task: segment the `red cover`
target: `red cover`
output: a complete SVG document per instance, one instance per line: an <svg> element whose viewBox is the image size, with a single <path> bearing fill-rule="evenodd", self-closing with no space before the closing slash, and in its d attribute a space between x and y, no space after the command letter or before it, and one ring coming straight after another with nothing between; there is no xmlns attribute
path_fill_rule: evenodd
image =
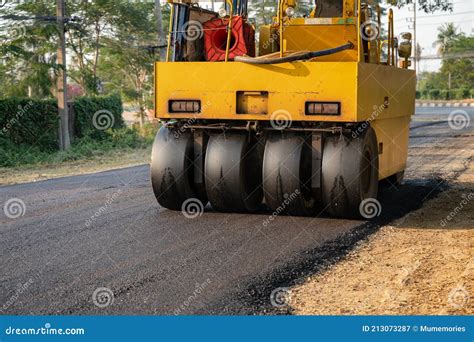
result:
<svg viewBox="0 0 474 342"><path fill-rule="evenodd" d="M207 61L224 61L227 38L227 29L229 18L224 19L219 18L208 21L204 25L204 31L205 55ZM243 18L239 16L235 16L232 20L232 35L229 53L229 60L233 59L237 56L247 55L254 57L255 55L255 32L252 26L245 22Z"/></svg>

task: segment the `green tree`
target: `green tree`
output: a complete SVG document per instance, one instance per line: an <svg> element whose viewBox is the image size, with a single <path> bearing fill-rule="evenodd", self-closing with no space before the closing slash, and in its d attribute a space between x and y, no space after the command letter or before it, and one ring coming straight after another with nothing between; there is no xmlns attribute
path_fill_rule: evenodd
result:
<svg viewBox="0 0 474 342"><path fill-rule="evenodd" d="M139 108L138 116L143 124L147 109L152 105L153 63L157 59L151 46L156 46L158 30L157 29L153 3L134 3L122 2L120 9L123 18L114 25L113 34L103 37L103 49L99 65L98 74L109 90L121 92L126 100L133 101ZM170 16L166 13L165 18Z"/></svg>
<svg viewBox="0 0 474 342"><path fill-rule="evenodd" d="M33 96L41 98L51 96L55 91L55 84L57 67L55 54L57 35L56 26L51 24L51 19L55 8L48 2L23 2L21 3L11 3L0 9L0 13L3 17L0 31L1 49L2 53L1 64L5 66L1 76L6 82L2 82L0 89L4 96Z"/></svg>
<svg viewBox="0 0 474 342"><path fill-rule="evenodd" d="M452 25L446 24L439 28L440 36L439 34L438 44L442 44L442 54L443 58L440 72L424 73L420 75L419 89L423 98L436 99L458 99L470 97L470 93L474 82L474 64L472 60L468 55L474 51L474 36L468 37L457 32Z"/></svg>
<svg viewBox="0 0 474 342"><path fill-rule="evenodd" d="M421 9L427 13L431 13L437 11L453 11L453 0L418 0L418 4ZM402 7L411 4L413 4L413 0L388 0L387 2L392 5Z"/></svg>
<svg viewBox="0 0 474 342"><path fill-rule="evenodd" d="M463 34L458 32L458 28L452 23L447 23L438 28L438 34L437 39L434 44L434 46L438 46L438 53L443 56L450 48L454 41L456 41Z"/></svg>
<svg viewBox="0 0 474 342"><path fill-rule="evenodd" d="M267 25L271 23L273 18L276 14L278 4L278 0L249 0L249 16L253 17L258 25Z"/></svg>

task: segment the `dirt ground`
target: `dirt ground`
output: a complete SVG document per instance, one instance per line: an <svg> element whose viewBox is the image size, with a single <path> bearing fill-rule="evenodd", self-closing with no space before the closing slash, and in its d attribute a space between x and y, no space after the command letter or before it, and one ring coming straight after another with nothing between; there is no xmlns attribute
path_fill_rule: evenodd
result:
<svg viewBox="0 0 474 342"><path fill-rule="evenodd" d="M85 174L129 167L149 163L151 154L151 147L149 148L130 151L115 151L106 156L100 156L85 160L79 160L71 162L66 162L53 165L45 165L23 166L15 168L0 168L0 186L5 185L40 181L60 177Z"/></svg>
<svg viewBox="0 0 474 342"><path fill-rule="evenodd" d="M444 142L428 151L431 156L427 158L427 151L422 148L411 151L409 178L422 178L429 174L441 174L449 183L451 187L435 198L429 201L420 209L395 222L390 226L383 227L366 241L361 242L359 246L339 263L319 274L311 276L302 284L291 289L291 309L295 314L304 315L352 314L363 315L413 315L474 314L474 163L472 159L474 152L474 140L471 135L455 143ZM451 179L452 175L463 169L462 173Z"/></svg>

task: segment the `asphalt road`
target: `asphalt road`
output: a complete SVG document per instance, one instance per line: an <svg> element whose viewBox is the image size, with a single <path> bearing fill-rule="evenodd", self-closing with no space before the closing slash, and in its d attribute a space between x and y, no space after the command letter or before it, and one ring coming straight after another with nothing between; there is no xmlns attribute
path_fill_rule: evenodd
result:
<svg viewBox="0 0 474 342"><path fill-rule="evenodd" d="M373 222L312 218L279 217L266 227L263 223L270 213L247 215L215 213L209 206L203 216L193 219L186 218L181 213L161 209L156 202L150 186L148 165L120 170L4 187L0 188L1 203L13 198L21 199L25 204L25 215L12 219L0 213L0 314L258 314L277 311L270 305L270 293L276 288L293 284L307 275L335 263L364 238L376 231L378 226L421 206L423 202L444 189L434 175L429 179L409 179L406 185L398 189L383 188L380 197L383 208L382 217ZM452 109L436 109L416 115L412 133L411 148L428 144L442 137L460 133L451 129L445 120ZM100 288L109 288L115 299L105 307L99 307L105 297L99 297L99 303L93 303L93 293ZM472 119L473 111L468 109Z"/></svg>

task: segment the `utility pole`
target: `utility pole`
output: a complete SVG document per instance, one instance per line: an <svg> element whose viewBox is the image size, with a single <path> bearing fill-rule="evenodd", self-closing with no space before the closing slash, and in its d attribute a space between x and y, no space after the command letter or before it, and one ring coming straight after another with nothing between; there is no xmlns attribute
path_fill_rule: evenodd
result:
<svg viewBox="0 0 474 342"><path fill-rule="evenodd" d="M57 53L57 64L60 66L58 71L57 88L58 111L60 119L59 132L59 143L61 151L70 148L69 124L69 119L67 103L67 83L66 60L65 33L64 23L65 9L65 4L64 0L57 0L56 14L57 18L57 24L59 36L59 43Z"/></svg>
<svg viewBox="0 0 474 342"><path fill-rule="evenodd" d="M417 13L417 0L415 0L413 1L414 11L414 17L413 26L414 32L413 39L413 43L415 47L415 49L416 51L417 49L417 29L416 25ZM418 66L418 62L416 56L417 52L415 51L415 55L414 64L415 74L417 78Z"/></svg>
<svg viewBox="0 0 474 342"><path fill-rule="evenodd" d="M451 76L451 72L449 72L448 75L448 94L450 100L451 98L451 89L452 83Z"/></svg>

